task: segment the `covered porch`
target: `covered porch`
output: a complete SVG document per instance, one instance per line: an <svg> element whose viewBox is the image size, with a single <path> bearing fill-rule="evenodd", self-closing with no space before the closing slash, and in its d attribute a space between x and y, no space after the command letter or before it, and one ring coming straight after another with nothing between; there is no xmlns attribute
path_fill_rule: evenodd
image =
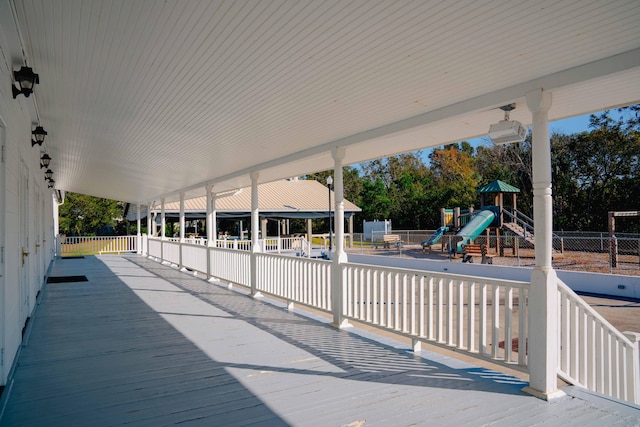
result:
<svg viewBox="0 0 640 427"><path fill-rule="evenodd" d="M5 219L0 226L0 311L1 383L10 397L25 340L42 343L20 367L38 366L39 356L47 362L31 374L42 379L56 360L70 361L60 380L67 380L83 357L45 356L51 336L37 334L37 305L47 297L46 272L73 260L55 260L57 207L68 191L125 201L135 206L139 231L142 207L159 207L163 230L167 204L197 197L205 197L207 228L205 245L187 241L182 213L179 239L150 235L136 235L138 259L190 272L213 295L218 283L245 287L252 298L279 297L289 310L299 306L326 313L340 348L335 354L350 353L350 343L341 340L355 321L404 335L417 355L425 342L482 357L527 373L527 391L543 399L578 402L558 389L558 378L632 404L640 402L640 366L637 336L616 331L557 279L552 266L552 173L550 165L549 121L640 102L640 6L636 0L585 4L581 0L512 2L364 1L190 1L172 2L88 1L0 0L0 144L0 207ZM490 125L501 120L506 106L512 109L510 119L531 127L535 266L528 281L518 281L357 263L344 252L345 216L343 166L486 135ZM267 254L260 239L259 185L289 177L333 169L336 244L326 261ZM245 248L218 247L215 227L216 197L243 187L251 187L251 238ZM301 406L317 406L317 402L295 393L297 406L286 410L272 401L261 407L273 394L272 384L249 391L237 383L240 395L256 402L257 417L290 416ZM184 315L176 297L157 310L169 317L197 321L237 314L238 325L256 318L231 308L203 308L202 316ZM133 319L126 330L134 335L147 331L143 316L158 322L158 315L132 299L123 317ZM265 371L288 376L287 368L272 362L270 348L253 348L259 360L241 361ZM137 294L194 296L173 283L156 282ZM133 263L113 279L113 270L97 268L98 276L114 280L131 297L126 271L145 276ZM388 393L389 400L372 400L388 417L403 416L405 407ZM106 335L86 349L109 354L112 345L129 345L128 341ZM533 402L535 415L555 412L556 406L518 394L518 400ZM231 351L235 337L212 327L210 338ZM327 397L325 416L359 393ZM324 348L324 337L295 356L304 361ZM68 315L100 322L97 310L89 313L79 304ZM416 404L406 411L422 411L424 387L415 388ZM334 367L320 363L323 379L336 380ZM175 355L160 343L155 362ZM77 284L61 295L72 303ZM363 364L365 370L385 359L374 357ZM19 398L31 399L37 392L31 386ZM446 391L466 392L444 380ZM254 340L258 344L273 339L260 334ZM339 363L338 367L359 376L360 372ZM191 342L203 338L182 330ZM514 415L516 422L528 423L522 414ZM259 303L242 297L242 305ZM466 401L447 395L461 406ZM72 329L57 331L65 338ZM205 373L192 383L209 379Z"/></svg>
<svg viewBox="0 0 640 427"><path fill-rule="evenodd" d="M551 405L521 391L527 380L467 361L461 361L432 351L412 352L409 345L358 327L342 330L329 326L327 318L307 310L291 310L276 300L248 298L246 291L230 290L224 283L207 281L141 256L107 256L55 260L48 276L60 280L46 285L39 299L39 306L27 331L19 365L3 399L0 425L150 425L186 423L192 425L412 425L557 424L632 425L638 421L638 409L574 387L564 388L568 394ZM71 276L85 276L88 281L72 281Z"/></svg>

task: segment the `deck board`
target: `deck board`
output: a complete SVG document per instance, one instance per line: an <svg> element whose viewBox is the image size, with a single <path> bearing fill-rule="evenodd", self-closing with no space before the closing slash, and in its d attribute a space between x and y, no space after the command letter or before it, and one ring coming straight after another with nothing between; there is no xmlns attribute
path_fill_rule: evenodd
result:
<svg viewBox="0 0 640 427"><path fill-rule="evenodd" d="M325 323L207 282L145 258L133 256L105 256L55 262L52 275L86 275L89 282L47 283L12 380L3 397L5 408L0 421L1 426L138 425L293 425L298 426L385 425L640 425L639 409L578 391L549 404L521 392L523 380L426 351L417 357L401 344L358 330L336 330Z"/></svg>

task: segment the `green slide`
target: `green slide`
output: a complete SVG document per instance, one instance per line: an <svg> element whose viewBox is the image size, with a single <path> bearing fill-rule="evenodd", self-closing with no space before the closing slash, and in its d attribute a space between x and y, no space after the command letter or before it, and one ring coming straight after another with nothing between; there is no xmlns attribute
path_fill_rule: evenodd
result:
<svg viewBox="0 0 640 427"><path fill-rule="evenodd" d="M456 244L456 252L462 252L462 245L472 243L474 239L484 232L496 218L496 214L490 209L484 209L476 214L455 236L462 237L462 240Z"/></svg>

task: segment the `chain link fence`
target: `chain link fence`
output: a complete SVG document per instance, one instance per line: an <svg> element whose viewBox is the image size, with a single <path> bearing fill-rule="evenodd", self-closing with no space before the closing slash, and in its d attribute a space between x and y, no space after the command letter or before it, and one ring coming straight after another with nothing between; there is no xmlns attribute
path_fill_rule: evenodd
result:
<svg viewBox="0 0 640 427"><path fill-rule="evenodd" d="M610 238L606 232L555 232L553 239L553 267L558 269L640 276L640 234L626 234L620 233ZM370 239L365 240L362 233L355 233L350 251L359 253L450 260L458 263L462 257L451 250L461 238L452 233L446 234L436 243L424 248L420 245L434 234L435 230L395 230L391 233L398 236L401 245L384 248L383 241L384 232L374 232ZM493 255L493 264L500 265L531 267L535 265L535 239L531 237L526 238L505 234L487 236L483 234L475 239L474 243L488 245L488 252Z"/></svg>

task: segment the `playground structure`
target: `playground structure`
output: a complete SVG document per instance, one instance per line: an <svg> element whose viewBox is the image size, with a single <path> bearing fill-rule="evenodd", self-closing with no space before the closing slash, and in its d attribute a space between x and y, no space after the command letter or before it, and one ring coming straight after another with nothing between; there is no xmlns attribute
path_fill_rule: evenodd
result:
<svg viewBox="0 0 640 427"><path fill-rule="evenodd" d="M464 210L459 208L451 209L441 209L441 225L431 237L421 243L424 252L432 250L432 245L441 242L441 250L445 251L445 246L451 257L464 252L464 245L473 244L478 237L485 234L487 249L491 248L491 235L495 236L495 242L493 246L497 255L504 256L504 248L511 248L514 255L518 255L519 245L523 244L533 248L535 244L533 220L517 210L517 194L521 190L501 181L497 180L477 190L481 204L480 210L476 211L472 208ZM507 210L504 205L505 199L504 194L511 194L510 206ZM485 197L493 196L493 205L485 205ZM472 257L464 256L462 262L472 262ZM500 238L501 233L507 238ZM509 240L509 236L517 237Z"/></svg>
<svg viewBox="0 0 640 427"><path fill-rule="evenodd" d="M618 246L618 241L615 235L615 217L640 217L640 211L609 211L608 214L608 223L609 241L610 243L609 248L610 266L613 268L618 266L618 257L619 253ZM638 253L640 254L640 245L639 243Z"/></svg>

